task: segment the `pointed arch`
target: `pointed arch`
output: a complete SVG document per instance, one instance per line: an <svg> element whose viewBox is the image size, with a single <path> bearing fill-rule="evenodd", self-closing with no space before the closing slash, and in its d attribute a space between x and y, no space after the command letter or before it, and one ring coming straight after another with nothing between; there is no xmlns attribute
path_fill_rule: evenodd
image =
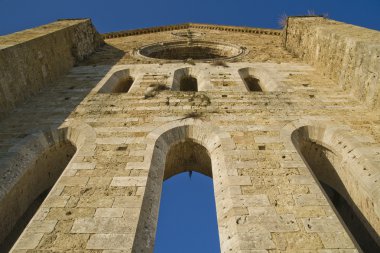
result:
<svg viewBox="0 0 380 253"><path fill-rule="evenodd" d="M112 74L106 77L101 83L102 83L99 89L99 93L128 93L130 90L132 86L135 81L135 77L130 69L123 69L112 72Z"/></svg>
<svg viewBox="0 0 380 253"><path fill-rule="evenodd" d="M221 131L216 127L198 120L186 119L186 120L169 123L151 132L147 138L147 142L149 153L145 156L149 170L148 177L138 224L132 250L134 252L152 252L154 247L155 235L158 218L158 213L163 180L167 176L171 176L186 170L186 165L182 170L174 171L167 161L170 157L171 150L178 150L176 152L184 152L180 149L192 148L196 147L196 151L192 154L197 156L196 160L200 163L206 164L204 153L205 151L210 158L211 164L211 176L205 165L206 169L199 172L213 177L214 182L214 186L218 223L223 221L222 212L223 208L229 210L228 204L222 201L222 199L228 199L229 187L226 180L228 168L224 153L234 146L230 136L226 133ZM226 229L226 227L219 224L219 233L221 240L221 247L223 251L223 244L222 239L227 236L234 237L238 233L233 233L231 228Z"/></svg>
<svg viewBox="0 0 380 253"><path fill-rule="evenodd" d="M378 182L379 174L379 169L375 167L372 162L375 159L362 151L367 150L368 145L373 145L370 137L366 136L355 136L350 128L329 122L322 122L306 121L300 120L289 124L283 128L282 134L284 138L291 142L302 158L325 194L333 205L335 209L356 241L365 252L369 248L380 247L379 235L380 229L380 216L379 212L380 202L379 194L380 186Z"/></svg>
<svg viewBox="0 0 380 253"><path fill-rule="evenodd" d="M172 90L175 91L199 91L204 90L204 89L207 85L205 84L204 79L200 70L196 68L195 68L185 67L187 68L183 68L175 70L173 75L173 79Z"/></svg>
<svg viewBox="0 0 380 253"><path fill-rule="evenodd" d="M95 140L95 133L89 125L76 122L67 127L45 129L27 136L22 140L10 149L10 159L5 162L5 167L7 171L2 178L7 177L4 184L2 182L2 189L6 189L6 191L0 191L0 247L2 242L7 236L9 240L2 247L9 248L23 230L38 208L79 149L89 149L91 142Z"/></svg>

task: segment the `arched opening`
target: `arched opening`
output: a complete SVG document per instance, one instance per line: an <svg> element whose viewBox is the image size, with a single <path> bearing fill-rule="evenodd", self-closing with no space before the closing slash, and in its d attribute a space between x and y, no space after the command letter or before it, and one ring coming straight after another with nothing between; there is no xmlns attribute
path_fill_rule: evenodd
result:
<svg viewBox="0 0 380 253"><path fill-rule="evenodd" d="M262 90L261 86L260 85L260 80L252 76L248 76L243 79L249 90L250 91L257 92L261 92Z"/></svg>
<svg viewBox="0 0 380 253"><path fill-rule="evenodd" d="M191 76L185 76L181 78L180 85L180 91L198 91L198 88L197 79Z"/></svg>
<svg viewBox="0 0 380 253"><path fill-rule="evenodd" d="M158 222L154 252L220 252L216 213L212 179L211 160L207 150L205 147L188 138L171 146L166 156L163 187L161 197ZM187 244L191 241L191 245Z"/></svg>
<svg viewBox="0 0 380 253"><path fill-rule="evenodd" d="M185 119L184 121L165 125L153 131L147 138L151 148L150 155L145 158L149 163L149 171L140 212L132 249L133 252L153 252L162 190L164 179L175 180L175 174L186 172L189 177L189 171L193 171L193 175L197 175L196 172L206 175L213 178L213 185L215 192L216 215L218 219L218 232L220 238L228 238L236 241L237 233L234 226L227 227L219 224L219 222L223 222L223 212L224 208L233 208L230 202L226 203L223 199L228 198L229 186L226 179L228 176L226 170L224 151L224 145L232 145L230 137L225 133L210 125L204 126L192 124L186 126L186 122L193 123L193 120ZM223 244L221 239L220 243L221 251L231 251L231 244ZM187 245L182 245L183 249Z"/></svg>
<svg viewBox="0 0 380 253"><path fill-rule="evenodd" d="M0 252L6 252L11 248L33 216L73 156L76 152L76 148L70 141L66 139L65 131L60 130L55 133L45 133L37 138L31 138L30 142L26 143L24 146L25 157L16 164L22 172L20 177L17 180L6 196L1 199L0 208L0 233L2 240L0 247ZM53 136L59 137L56 140Z"/></svg>
<svg viewBox="0 0 380 253"><path fill-rule="evenodd" d="M125 70L120 70L113 73L106 81L102 86L99 91L101 93L128 93L134 82L134 79L132 74L130 70L128 69L123 69Z"/></svg>
<svg viewBox="0 0 380 253"><path fill-rule="evenodd" d="M255 72L254 69L250 68L244 68L239 70L239 73L248 91L255 92L262 92L263 90L260 83L260 79L257 78L253 73Z"/></svg>
<svg viewBox="0 0 380 253"><path fill-rule="evenodd" d="M326 195L330 200L339 216L346 226L353 238L364 252L380 252L379 237L359 208L351 197L351 190L358 191L347 175L349 174L348 170L342 162L342 156L330 149L320 144L315 140L310 137L309 127L302 127L292 133L292 140L297 149L318 181Z"/></svg>
<svg viewBox="0 0 380 253"><path fill-rule="evenodd" d="M133 78L128 76L120 80L116 85L112 92L115 93L127 93L131 87L134 81L134 79Z"/></svg>
<svg viewBox="0 0 380 253"><path fill-rule="evenodd" d="M187 67L175 70L174 72L172 88L173 91L201 91L205 89L207 85L206 84L204 80L205 80L201 71L198 69ZM200 83L198 82L200 79Z"/></svg>

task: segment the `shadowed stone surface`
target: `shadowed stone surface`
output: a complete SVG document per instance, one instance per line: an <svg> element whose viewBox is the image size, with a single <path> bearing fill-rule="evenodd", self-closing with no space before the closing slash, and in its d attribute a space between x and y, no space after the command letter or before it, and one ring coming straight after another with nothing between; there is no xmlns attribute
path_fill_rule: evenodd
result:
<svg viewBox="0 0 380 253"><path fill-rule="evenodd" d="M15 50L21 63L33 54L34 62L16 75L36 72L29 90L25 82L15 83L10 78L16 70L0 65L1 89L14 88L11 93L24 90L18 101L11 96L0 100L0 106L7 109L0 122L0 208L13 224L18 219L10 207L9 194L14 191L13 199L21 200L22 192L30 193L49 176L44 177L26 189L17 188L17 184L24 185L23 175L29 175L41 161L66 161L63 170L39 209L10 252L70 251L103 253L120 252L153 252L162 180L183 171L196 170L213 178L221 252L260 253L289 252L346 253L360 252L359 246L338 213L331 198L335 193L321 183L327 184L344 198L350 197L354 203L373 229L372 235L379 235L380 199L380 137L377 77L379 73L377 53L379 32L356 27L317 17L290 18L284 31L266 29L198 24L185 24L117 32L104 35L104 46L89 20L66 20L1 38L0 42L11 46L1 50ZM46 162L45 171L52 173L57 163ZM45 46L56 50L57 54L39 53ZM53 70L63 57L66 63L57 73ZM75 149L64 148L69 142Z"/></svg>

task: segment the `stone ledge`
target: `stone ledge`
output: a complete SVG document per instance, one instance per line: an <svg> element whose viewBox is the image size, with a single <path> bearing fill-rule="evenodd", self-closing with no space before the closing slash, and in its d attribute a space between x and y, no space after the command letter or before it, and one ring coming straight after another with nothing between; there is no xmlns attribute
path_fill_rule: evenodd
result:
<svg viewBox="0 0 380 253"><path fill-rule="evenodd" d="M282 32L281 30L244 27L235 26L213 25L209 24L189 23L185 23L183 24L172 25L138 29L128 30L103 34L102 33L103 39L107 39L123 37L130 36L145 34L161 32L171 31L183 29L189 29L194 28L196 29L215 30L233 32L237 32L257 34L262 34L269 35L280 36Z"/></svg>

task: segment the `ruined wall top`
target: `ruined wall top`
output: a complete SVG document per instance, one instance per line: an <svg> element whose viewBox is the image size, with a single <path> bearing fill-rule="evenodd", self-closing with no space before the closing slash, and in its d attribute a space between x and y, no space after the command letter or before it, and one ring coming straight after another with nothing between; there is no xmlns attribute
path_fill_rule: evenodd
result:
<svg viewBox="0 0 380 253"><path fill-rule="evenodd" d="M380 108L380 78L379 74L380 64L380 32L373 30L336 21L321 17L289 17L284 33L284 44L285 48L308 63L313 65L324 74L328 75L340 86L344 89L349 91L361 101L371 108Z"/></svg>
<svg viewBox="0 0 380 253"><path fill-rule="evenodd" d="M0 118L4 117L17 105L36 92L41 88L64 74L79 61L83 59L93 52L96 47L102 43L102 39L93 26L89 19L78 19L76 20L61 20L35 28L22 31L0 37Z"/></svg>

